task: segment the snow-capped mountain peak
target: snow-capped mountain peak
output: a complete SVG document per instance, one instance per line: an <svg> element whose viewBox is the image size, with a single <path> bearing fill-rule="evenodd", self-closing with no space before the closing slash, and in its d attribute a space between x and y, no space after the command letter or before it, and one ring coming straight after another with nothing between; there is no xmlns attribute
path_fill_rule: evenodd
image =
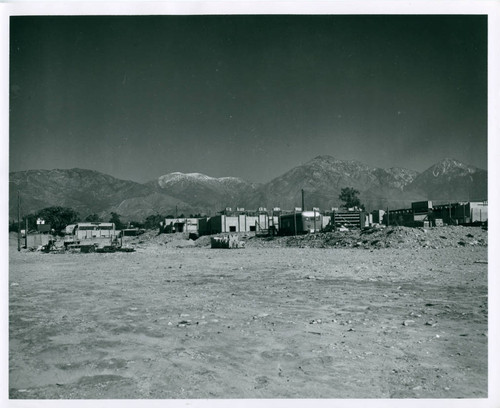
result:
<svg viewBox="0 0 500 408"><path fill-rule="evenodd" d="M428 171L432 172L432 175L435 177L443 176L443 175L475 173L477 169L475 167L467 165L455 159L451 158L446 158L432 166Z"/></svg>

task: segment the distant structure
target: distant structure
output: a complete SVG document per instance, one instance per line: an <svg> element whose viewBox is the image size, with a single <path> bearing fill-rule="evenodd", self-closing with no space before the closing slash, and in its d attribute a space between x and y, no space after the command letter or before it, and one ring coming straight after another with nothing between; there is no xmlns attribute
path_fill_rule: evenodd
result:
<svg viewBox="0 0 500 408"><path fill-rule="evenodd" d="M199 236L226 233L240 233L253 232L257 234L266 234L294 235L344 229L360 229L374 225L394 225L416 227L422 226L463 225L473 225L487 222L488 216L488 202L468 202L433 205L432 201L420 201L411 203L411 208L394 210L376 210L368 213L358 208L342 209L332 208L328 211L322 211L318 208L305 212L300 206L291 211L283 211L276 206L271 212L262 207L255 211L248 211L243 208L238 208L234 211L230 208L226 208L215 216L198 218L183 218L165 219L161 231L167 233L187 233Z"/></svg>
<svg viewBox="0 0 500 408"><path fill-rule="evenodd" d="M331 217L330 224L334 229L338 229L343 227L350 229L358 228L362 228L368 225L369 219L366 212L360 209L356 208L344 209L332 208L328 214Z"/></svg>
<svg viewBox="0 0 500 408"><path fill-rule="evenodd" d="M384 219L385 210L373 210L369 215L369 224L382 224Z"/></svg>
<svg viewBox="0 0 500 408"><path fill-rule="evenodd" d="M52 232L51 225L46 223L44 219L38 218L36 221L36 232L30 231L26 229L21 230L22 235L24 238L25 243L24 248L34 248L41 247L48 244L51 240L55 239L51 233Z"/></svg>
<svg viewBox="0 0 500 408"><path fill-rule="evenodd" d="M441 205L433 206L433 216L442 219L449 224L468 225L472 224L483 223L488 220L488 204L487 200L482 202L468 202L452 203Z"/></svg>
<svg viewBox="0 0 500 408"><path fill-rule="evenodd" d="M38 218L37 217L36 223L37 227L37 231L40 233L47 233L51 231L51 225L46 223L44 219Z"/></svg>
<svg viewBox="0 0 500 408"><path fill-rule="evenodd" d="M340 225L352 228L360 228L366 225L366 213L359 211L341 211L342 217L334 212L322 214L319 208L315 208L311 211L304 211L300 208L296 208L292 211L282 211L279 207L275 207L270 211L263 207L255 211L248 211L243 208L232 209L226 208L215 216L198 218L185 218L165 219L162 225L161 232L170 233L186 233L198 235L210 235L224 233L241 233L252 232L263 235L272 235L276 234L291 235L320 232L330 225L332 219L336 219Z"/></svg>
<svg viewBox="0 0 500 408"><path fill-rule="evenodd" d="M321 231L323 228L323 217L319 211L320 210L307 211L303 211L300 207L293 213L282 215L279 219L279 233L283 235L294 235L306 233L315 233Z"/></svg>
<svg viewBox="0 0 500 408"><path fill-rule="evenodd" d="M65 235L72 235L74 238L79 240L84 239L112 237L118 235L119 231L116 230L114 223L104 222L81 222L79 223L73 224L66 226L65 231Z"/></svg>
<svg viewBox="0 0 500 408"><path fill-rule="evenodd" d="M391 210L384 215L383 223L387 225L397 225L415 227L422 226L426 227L435 226L441 226L445 224L452 225L478 225L487 222L488 218L488 201L474 202L461 202L433 205L433 201L412 202L411 208L405 209Z"/></svg>
<svg viewBox="0 0 500 408"><path fill-rule="evenodd" d="M279 215L273 213L269 214L266 208L261 207L256 211L246 211L242 208L238 208L235 212L231 208L227 208L216 216L203 218L199 220L199 235L205 235L222 233L243 232L267 233L278 224Z"/></svg>
<svg viewBox="0 0 500 408"><path fill-rule="evenodd" d="M177 232L182 233L187 232L185 233L190 233L199 234L199 218L175 218L173 219L165 219L163 226L163 232L168 233L175 233Z"/></svg>

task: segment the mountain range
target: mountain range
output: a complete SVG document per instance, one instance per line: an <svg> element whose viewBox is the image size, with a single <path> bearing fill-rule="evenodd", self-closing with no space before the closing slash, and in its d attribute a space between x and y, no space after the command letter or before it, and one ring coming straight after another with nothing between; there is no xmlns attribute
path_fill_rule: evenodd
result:
<svg viewBox="0 0 500 408"><path fill-rule="evenodd" d="M294 168L266 183L260 184L252 183L236 177L215 178L199 173L169 173L146 183L121 180L93 170L79 169L30 170L9 173L9 217L14 220L17 216L17 195L19 191L21 202L21 210L23 214L33 213L43 208L57 205L75 209L83 219L94 212L104 219L109 219L111 211L120 214L123 220L142 220L149 215L156 214L186 215L199 213L213 214L227 207L243 207L250 211L260 207L290 209L301 206L301 191L304 190L305 208L328 209L342 205L338 197L342 188L352 187L359 191L361 201L368 210L408 208L413 201L431 200L436 202L471 201L482 201L487 199L487 171L449 158L444 159L421 173L403 168L377 168L355 161L340 160L330 156L320 156Z"/></svg>

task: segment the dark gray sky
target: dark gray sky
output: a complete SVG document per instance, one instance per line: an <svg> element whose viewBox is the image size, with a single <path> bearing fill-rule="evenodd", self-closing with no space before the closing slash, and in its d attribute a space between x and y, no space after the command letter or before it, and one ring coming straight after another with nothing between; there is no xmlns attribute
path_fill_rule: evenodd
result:
<svg viewBox="0 0 500 408"><path fill-rule="evenodd" d="M487 16L332 16L232 16L83 16L11 17L10 60L10 171L77 167L97 170L119 178L144 182L173 171L199 172L214 176L239 176L256 183L269 180L318 155L327 154L340 159L353 159L378 167L405 167L421 171L447 156L487 169Z"/></svg>

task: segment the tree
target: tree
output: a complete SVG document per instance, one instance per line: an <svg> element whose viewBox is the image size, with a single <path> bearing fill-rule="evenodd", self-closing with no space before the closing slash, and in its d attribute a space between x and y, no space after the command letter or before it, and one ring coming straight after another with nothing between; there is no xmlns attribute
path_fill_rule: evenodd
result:
<svg viewBox="0 0 500 408"><path fill-rule="evenodd" d="M50 224L52 229L59 232L63 229L68 225L78 221L79 215L76 211L71 208L56 206L42 209L36 214L37 218L40 218L44 220L46 224Z"/></svg>
<svg viewBox="0 0 500 408"><path fill-rule="evenodd" d="M364 210L364 205L362 205L358 196L360 192L355 189L350 187L345 187L347 188L342 188L339 197L340 200L344 202L344 203L343 207L348 208L356 207L363 208Z"/></svg>
<svg viewBox="0 0 500 408"><path fill-rule="evenodd" d="M22 228L25 228L26 226L26 219L28 222L28 230L36 230L37 228L37 218L36 214L28 214L23 217L22 224L21 223Z"/></svg>
<svg viewBox="0 0 500 408"><path fill-rule="evenodd" d="M38 227L36 222L38 217L37 218L36 214L30 213L32 214L25 215L22 217L21 222L20 229L25 229L26 227L26 219L28 222L28 230L34 230ZM18 230L18 224L17 220L13 220L9 222L9 232L17 232Z"/></svg>
<svg viewBox="0 0 500 408"><path fill-rule="evenodd" d="M131 229L132 228L145 228L145 226L144 222L131 220L129 223Z"/></svg>
<svg viewBox="0 0 500 408"><path fill-rule="evenodd" d="M94 214L89 214L85 219L86 222L100 222L101 220L99 216L97 214L93 213Z"/></svg>
<svg viewBox="0 0 500 408"><path fill-rule="evenodd" d="M109 221L110 223L114 223L116 228L116 229L121 230L125 228L125 225L121 222L119 214L115 212L111 212L111 217Z"/></svg>
<svg viewBox="0 0 500 408"><path fill-rule="evenodd" d="M154 229L158 228L159 224L164 221L165 217L159 214L153 214L155 215L150 215L145 219L145 223L144 224L146 229Z"/></svg>

